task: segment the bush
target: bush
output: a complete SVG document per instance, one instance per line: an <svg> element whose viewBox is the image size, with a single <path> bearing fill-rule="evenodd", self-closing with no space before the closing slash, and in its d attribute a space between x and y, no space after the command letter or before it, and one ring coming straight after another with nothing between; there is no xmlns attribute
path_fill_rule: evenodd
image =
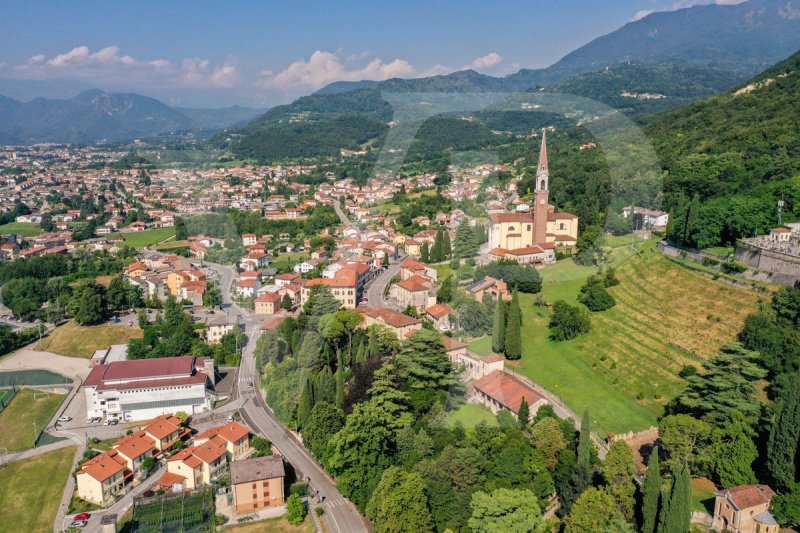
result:
<svg viewBox="0 0 800 533"><path fill-rule="evenodd" d="M708 257L703 257L703 262L702 260L703 265L708 266L716 266L720 264L720 260Z"/></svg>
<svg viewBox="0 0 800 533"><path fill-rule="evenodd" d="M228 519L225 515L221 514L216 514L214 521L216 526L220 526L224 524L228 521Z"/></svg>
<svg viewBox="0 0 800 533"><path fill-rule="evenodd" d="M578 296L578 301L582 303L593 312L603 311L609 309L615 305L615 301L612 295L606 289L607 276L602 278L598 276L590 276L587 281L586 284L582 287ZM612 280L616 280L612 271Z"/></svg>
<svg viewBox="0 0 800 533"><path fill-rule="evenodd" d="M303 502L298 494L291 494L286 502L288 514L287 519L290 524L299 525L303 523L307 514L307 510L304 502Z"/></svg>
<svg viewBox="0 0 800 533"><path fill-rule="evenodd" d="M299 496L306 496L308 493L308 484L304 482L296 482L290 486L289 490L290 494L295 494Z"/></svg>
<svg viewBox="0 0 800 533"><path fill-rule="evenodd" d="M324 510L322 506L317 506L315 509L317 516L321 516L324 514Z"/></svg>
<svg viewBox="0 0 800 533"><path fill-rule="evenodd" d="M722 269L727 273L741 273L747 270L748 267L745 265L736 261L731 261L722 263Z"/></svg>

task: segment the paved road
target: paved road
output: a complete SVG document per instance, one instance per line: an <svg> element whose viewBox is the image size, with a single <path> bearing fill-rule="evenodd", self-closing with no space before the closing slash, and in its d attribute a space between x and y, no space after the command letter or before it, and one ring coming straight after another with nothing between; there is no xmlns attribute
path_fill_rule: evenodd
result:
<svg viewBox="0 0 800 533"><path fill-rule="evenodd" d="M356 224L352 224L346 214L342 209L340 204L338 200L334 200L333 204L335 211L343 225L347 226L351 226L355 228L358 233L360 240L363 236L361 230Z"/></svg>
<svg viewBox="0 0 800 533"><path fill-rule="evenodd" d="M405 256L399 258L396 262L389 264L386 270L367 284L365 290L368 300L367 307L384 307L388 308L399 309L397 305L384 296L386 288L389 284L394 276L398 275L400 271L400 266Z"/></svg>
<svg viewBox="0 0 800 533"><path fill-rule="evenodd" d="M244 402L240 411L246 421L256 432L270 440L273 444L302 477L308 479L312 489L325 496L325 500L322 505L325 510L323 517L329 531L335 533L368 532L356 507L339 493L334 481L314 459L299 441L274 415L267 405L258 386L258 375L254 357L255 345L261 333L259 320L230 300L230 281L233 276L233 268L220 265L212 266L221 273L221 284L226 310L239 317L246 336L237 382L238 398ZM251 388L250 383L256 384Z"/></svg>

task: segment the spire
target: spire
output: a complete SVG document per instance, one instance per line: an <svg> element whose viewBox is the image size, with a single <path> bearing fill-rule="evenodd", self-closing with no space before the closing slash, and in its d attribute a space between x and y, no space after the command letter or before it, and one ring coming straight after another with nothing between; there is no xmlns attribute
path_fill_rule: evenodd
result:
<svg viewBox="0 0 800 533"><path fill-rule="evenodd" d="M537 176L542 175L547 176L549 173L548 168L548 164L546 142L546 129L543 128L542 133L542 139L540 151L539 160L537 168Z"/></svg>

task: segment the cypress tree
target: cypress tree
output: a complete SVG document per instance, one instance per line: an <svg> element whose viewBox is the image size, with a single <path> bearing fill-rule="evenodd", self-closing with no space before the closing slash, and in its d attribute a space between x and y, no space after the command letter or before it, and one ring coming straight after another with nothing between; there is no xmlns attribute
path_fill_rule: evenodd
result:
<svg viewBox="0 0 800 533"><path fill-rule="evenodd" d="M367 357L366 348L362 339L359 344L356 354L355 363L362 363L366 361Z"/></svg>
<svg viewBox="0 0 800 533"><path fill-rule="evenodd" d="M336 390L335 393L335 403L339 408L343 409L345 403L344 384L344 380L343 373L341 368L338 368L335 377Z"/></svg>
<svg viewBox="0 0 800 533"><path fill-rule="evenodd" d="M587 409L584 413L582 420L577 449L577 453L576 468L583 470L588 474L591 468L591 452L592 448L591 437L591 429L589 409Z"/></svg>
<svg viewBox="0 0 800 533"><path fill-rule="evenodd" d="M433 247L430 254L431 262L435 263L441 261L443 256L443 243L442 241L443 237L441 227L437 231L434 242Z"/></svg>
<svg viewBox="0 0 800 533"><path fill-rule="evenodd" d="M665 505L661 513L659 527L659 533L686 533L689 531L691 518L691 479L688 467L682 464L678 464L673 472L673 483L670 492L668 505Z"/></svg>
<svg viewBox="0 0 800 533"><path fill-rule="evenodd" d="M659 450L657 446L653 448L649 459L646 477L643 488L642 515L641 533L655 533L656 522L657 524L659 502L661 494L662 478L660 473L659 456Z"/></svg>
<svg viewBox="0 0 800 533"><path fill-rule="evenodd" d="M330 366L325 365L323 369L317 373L314 384L313 391L313 398L314 404L323 401L334 403L336 398L336 385L334 376Z"/></svg>
<svg viewBox="0 0 800 533"><path fill-rule="evenodd" d="M300 397L297 409L297 416L298 424L301 428L304 427L312 410L314 405L313 392L311 380L307 378Z"/></svg>
<svg viewBox="0 0 800 533"><path fill-rule="evenodd" d="M368 357L371 358L378 356L378 348L376 328L374 327L369 328L368 351Z"/></svg>
<svg viewBox="0 0 800 533"><path fill-rule="evenodd" d="M797 457L798 445L800 438L800 374L795 373L790 381L781 391L780 398L782 402L770 432L767 450L767 465L770 473L778 488L786 489L794 483L796 475L795 457Z"/></svg>
<svg viewBox="0 0 800 533"><path fill-rule="evenodd" d="M495 353L503 353L505 350L505 328L505 304L499 296L496 302L494 319L492 333L492 348Z"/></svg>
<svg viewBox="0 0 800 533"><path fill-rule="evenodd" d="M421 249L420 260L425 263L431 262L430 261L429 246L427 242L424 242L421 247Z"/></svg>
<svg viewBox="0 0 800 533"><path fill-rule="evenodd" d="M513 360L520 359L521 355L521 311L517 291L514 291L510 305L506 326L505 339L505 354L507 358Z"/></svg>
<svg viewBox="0 0 800 533"><path fill-rule="evenodd" d="M523 397L521 401L520 406L518 412L518 422L521 430L526 430L527 426L530 416L529 406L526 399Z"/></svg>
<svg viewBox="0 0 800 533"><path fill-rule="evenodd" d="M450 241L449 231L443 231L442 248L442 256L440 260L444 260L450 258L452 252L451 239Z"/></svg>

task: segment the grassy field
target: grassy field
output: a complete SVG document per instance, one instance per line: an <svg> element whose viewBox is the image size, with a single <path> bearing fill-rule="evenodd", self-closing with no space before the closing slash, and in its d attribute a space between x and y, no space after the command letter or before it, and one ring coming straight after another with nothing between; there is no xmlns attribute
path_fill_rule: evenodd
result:
<svg viewBox="0 0 800 533"><path fill-rule="evenodd" d="M638 431L653 425L663 410L663 404L682 389L682 380L676 375L685 364L699 365L702 360L714 354L721 345L734 340L747 314L756 308L758 300L765 296L706 278L668 261L648 244L636 255L620 263L622 257L617 258L617 275L621 284L610 289L618 304L609 311L591 314L592 332L571 341L554 343L547 338L551 311L534 306L534 295L521 295L523 317L523 352L521 361L509 364L558 395L580 415L588 407L600 433ZM545 281L542 292L548 303L562 298L574 304L583 280L594 270L567 263L541 271ZM491 352L490 339L481 339L470 344L477 353Z"/></svg>
<svg viewBox="0 0 800 533"><path fill-rule="evenodd" d="M35 439L50 421L60 405L64 398L64 394L46 393L30 389L23 389L18 392L0 414L0 427L4 429L0 433L0 448L5 448L10 452L25 450L33 447ZM34 432L34 422L36 432Z"/></svg>
<svg viewBox="0 0 800 533"><path fill-rule="evenodd" d="M485 421L489 426L497 426L497 420L494 414L488 409L482 405L476 404L463 404L458 410L450 412L448 416L450 424L454 425L459 420L465 428L469 429L473 428L480 422Z"/></svg>
<svg viewBox="0 0 800 533"><path fill-rule="evenodd" d="M53 524L61 498L63 489L70 472L76 448L74 446L57 450L31 458L10 463L0 470L0 507L3 517L3 530L30 533L45 533L53 531Z"/></svg>
<svg viewBox="0 0 800 533"><path fill-rule="evenodd" d="M729 247L720 246L718 247L710 247L703 250L703 251L721 256L726 257L734 253L735 250L734 247Z"/></svg>
<svg viewBox="0 0 800 533"><path fill-rule="evenodd" d="M37 344L37 349L71 357L90 358L96 349L107 348L113 344L126 344L130 338L141 338L144 332L136 325L131 327L119 325L105 324L94 326L80 326L72 320L57 329Z"/></svg>
<svg viewBox="0 0 800 533"><path fill-rule="evenodd" d="M304 523L299 526L295 526L289 523L285 517L280 517L228 527L224 529L225 532L240 533L311 533L315 530L310 513ZM314 509L310 509L309 513L314 512Z"/></svg>
<svg viewBox="0 0 800 533"><path fill-rule="evenodd" d="M122 233L125 243L132 247L139 249L147 247L155 244L170 238L174 238L175 232L175 228L159 228L138 232Z"/></svg>
<svg viewBox="0 0 800 533"><path fill-rule="evenodd" d="M189 248L189 240L170 240L168 241L157 244L151 246L151 249L160 251L177 249L178 248Z"/></svg>
<svg viewBox="0 0 800 533"><path fill-rule="evenodd" d="M39 225L40 224L32 223L11 222L6 224L0 225L0 234L11 233L25 237L29 237L38 235L42 233L42 231Z"/></svg>
<svg viewBox="0 0 800 533"><path fill-rule="evenodd" d="M713 512L716 488L714 484L706 478L694 478L691 483L692 491L691 511L698 511Z"/></svg>

